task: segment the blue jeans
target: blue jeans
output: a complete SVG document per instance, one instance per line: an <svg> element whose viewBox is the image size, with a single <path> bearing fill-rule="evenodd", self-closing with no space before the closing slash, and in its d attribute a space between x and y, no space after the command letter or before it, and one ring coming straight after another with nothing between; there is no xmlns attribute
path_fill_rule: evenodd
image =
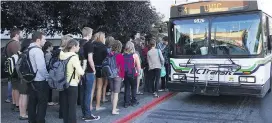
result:
<svg viewBox="0 0 272 123"><path fill-rule="evenodd" d="M7 99L12 100L12 88L11 81L9 79L8 84L7 97Z"/></svg>
<svg viewBox="0 0 272 123"><path fill-rule="evenodd" d="M92 73L86 73L84 79L83 81L82 79L81 92L81 96L82 94L81 101L82 102L81 105L83 116L83 117L87 117L91 116L92 112L91 114L90 105L92 93L92 89L95 78L95 75Z"/></svg>

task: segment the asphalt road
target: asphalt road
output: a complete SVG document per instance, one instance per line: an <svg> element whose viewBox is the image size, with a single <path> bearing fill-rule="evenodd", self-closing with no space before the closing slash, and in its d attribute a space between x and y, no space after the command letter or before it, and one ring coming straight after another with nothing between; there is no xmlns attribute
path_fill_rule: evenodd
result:
<svg viewBox="0 0 272 123"><path fill-rule="evenodd" d="M178 94L166 101L158 105L151 110L145 113L140 117L134 120L134 123L272 123L272 95L271 93L267 95L262 99L260 98L241 96L220 96L216 97L208 96L196 95L188 93L178 93Z"/></svg>
<svg viewBox="0 0 272 123"><path fill-rule="evenodd" d="M120 114L118 115L113 115L111 114L111 110L112 106L110 102L108 102L101 105L105 107L108 109L101 111L93 111L94 114L97 115L101 116L101 119L98 121L94 121L90 123L111 123L134 112L141 107L147 104L153 100L156 99L150 94L138 95L138 100L140 103L138 106L126 108L123 108L123 94L122 92L119 96L119 102L118 107L120 110ZM1 91L1 123L27 123L27 121L21 121L17 118L19 118L19 112L17 112L11 111L10 107L10 103L6 103L4 102L6 98L7 83L6 82L2 82ZM59 119L58 116L58 107L60 106L49 106L47 109L46 119L46 123L63 123L63 120ZM81 118L82 115L80 106L78 106L77 109L77 122L80 123L85 123ZM162 95L166 92L162 92L161 95ZM107 98L110 99L109 95ZM93 106L95 105L94 103Z"/></svg>

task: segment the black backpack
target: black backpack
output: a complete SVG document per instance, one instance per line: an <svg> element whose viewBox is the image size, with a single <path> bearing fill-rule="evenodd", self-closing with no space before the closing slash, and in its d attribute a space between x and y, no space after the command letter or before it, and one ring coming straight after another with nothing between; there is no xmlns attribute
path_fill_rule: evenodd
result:
<svg viewBox="0 0 272 123"><path fill-rule="evenodd" d="M9 69L8 65L9 63L8 58L9 58L7 54L7 47L10 43L14 41L15 40L12 40L8 42L5 47L4 46L1 52L1 78L8 78L9 76Z"/></svg>
<svg viewBox="0 0 272 123"><path fill-rule="evenodd" d="M23 52L20 56L18 61L16 65L16 70L20 79L21 79L25 82L27 83L31 83L35 78L37 73L37 71L34 71L29 57L29 51L34 48L40 48L36 46L32 46L34 47L30 47L26 49L27 50Z"/></svg>

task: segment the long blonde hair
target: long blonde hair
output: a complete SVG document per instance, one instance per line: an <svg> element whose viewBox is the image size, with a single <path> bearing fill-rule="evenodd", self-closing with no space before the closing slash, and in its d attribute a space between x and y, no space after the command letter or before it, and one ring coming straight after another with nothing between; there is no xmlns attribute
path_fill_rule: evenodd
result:
<svg viewBox="0 0 272 123"><path fill-rule="evenodd" d="M94 36L94 41L103 42L101 43L105 44L105 33L103 32L97 32Z"/></svg>
<svg viewBox="0 0 272 123"><path fill-rule="evenodd" d="M134 43L133 43L130 41L128 41L125 46L125 48L124 53L131 54L135 53L135 50Z"/></svg>

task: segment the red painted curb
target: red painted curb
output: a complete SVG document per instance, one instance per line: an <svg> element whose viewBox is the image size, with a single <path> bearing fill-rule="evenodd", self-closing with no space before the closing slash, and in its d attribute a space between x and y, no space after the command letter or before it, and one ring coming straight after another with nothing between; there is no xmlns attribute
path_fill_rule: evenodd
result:
<svg viewBox="0 0 272 123"><path fill-rule="evenodd" d="M170 92L166 94L156 99L155 99L149 103L145 105L139 109L132 113L126 116L121 118L114 122L112 123L130 123L128 122L138 117L145 112L150 109L157 105L161 102L171 97L175 94L177 93L175 93Z"/></svg>

